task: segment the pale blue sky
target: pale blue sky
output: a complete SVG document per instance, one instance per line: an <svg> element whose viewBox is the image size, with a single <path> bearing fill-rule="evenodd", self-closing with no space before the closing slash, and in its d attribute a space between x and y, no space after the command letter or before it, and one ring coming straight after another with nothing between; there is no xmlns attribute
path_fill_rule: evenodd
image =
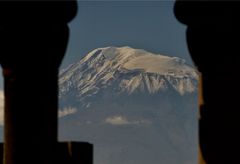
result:
<svg viewBox="0 0 240 164"><path fill-rule="evenodd" d="M149 51L166 55L174 56L178 56L186 59L188 63L191 63L185 40L185 26L177 22L176 18L174 17L173 10L174 1L126 1L122 2L104 1L99 2L95 1L78 1L79 9L77 17L70 23L71 33L71 37L66 55L62 67L63 67L79 59L90 51L96 48L110 46L129 46L135 48L140 48Z"/></svg>

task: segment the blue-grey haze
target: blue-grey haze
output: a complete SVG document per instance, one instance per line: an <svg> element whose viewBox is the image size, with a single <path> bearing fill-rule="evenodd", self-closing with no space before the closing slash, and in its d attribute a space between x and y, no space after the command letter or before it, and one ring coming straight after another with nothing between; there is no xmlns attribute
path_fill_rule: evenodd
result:
<svg viewBox="0 0 240 164"><path fill-rule="evenodd" d="M188 63L191 63L185 40L185 26L179 23L174 16L173 9L174 1L159 1L141 2L143 1L135 2L111 2L107 1L97 2L85 2L79 1L79 8L77 17L70 23L71 33L71 37L65 59L62 66L64 67L69 64L79 59L87 53L92 50L99 47L114 46L128 46L136 48L141 48L153 52L173 56L178 56L187 60Z"/></svg>

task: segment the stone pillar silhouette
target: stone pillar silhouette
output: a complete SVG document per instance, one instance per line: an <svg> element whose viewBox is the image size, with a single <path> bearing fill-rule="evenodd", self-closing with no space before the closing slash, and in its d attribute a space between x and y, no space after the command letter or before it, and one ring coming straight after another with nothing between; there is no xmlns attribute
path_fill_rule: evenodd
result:
<svg viewBox="0 0 240 164"><path fill-rule="evenodd" d="M202 84L202 94L203 102L200 107L199 136L201 152L205 161L207 164L226 163L239 163L238 151L233 147L238 147L240 144L239 133L240 129L239 112L239 102L237 94L240 92L240 79L238 78L239 70L239 63L240 59L239 52L239 47L240 27L239 23L240 15L240 1L195 1L177 0L175 6L175 15L179 21L187 25L187 41L190 54L199 71L201 72L202 76L200 83Z"/></svg>
<svg viewBox="0 0 240 164"><path fill-rule="evenodd" d="M76 1L0 1L0 63L3 69L5 98L4 135L4 164L56 164L57 145L58 83L58 69L65 53L69 35L69 30L67 24L76 14L77 8Z"/></svg>

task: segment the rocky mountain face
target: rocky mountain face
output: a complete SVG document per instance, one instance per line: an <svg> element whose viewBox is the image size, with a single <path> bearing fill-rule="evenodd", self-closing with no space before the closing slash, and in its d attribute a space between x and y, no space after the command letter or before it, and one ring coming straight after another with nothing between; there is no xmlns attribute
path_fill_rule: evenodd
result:
<svg viewBox="0 0 240 164"><path fill-rule="evenodd" d="M108 47L104 48L99 48L92 51L79 61L62 70L59 76L59 92L60 106L59 115L60 119L59 140L67 140L88 141L94 144L95 150L94 155L96 164L147 164L145 163L157 164L161 163L168 164L190 164L197 163L197 88L198 74L195 69L186 64L184 60L177 57L171 57L158 54L154 54L140 49L134 49L130 47Z"/></svg>

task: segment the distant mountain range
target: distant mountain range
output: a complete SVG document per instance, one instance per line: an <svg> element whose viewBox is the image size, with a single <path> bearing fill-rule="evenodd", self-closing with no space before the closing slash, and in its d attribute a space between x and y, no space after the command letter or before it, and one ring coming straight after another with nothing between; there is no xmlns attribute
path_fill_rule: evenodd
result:
<svg viewBox="0 0 240 164"><path fill-rule="evenodd" d="M105 48L99 48L92 51L79 61L62 70L59 76L59 97L60 101L59 120L60 127L59 132L59 136L60 140L75 140L88 141L94 144L95 148L94 156L96 164L161 164L190 164L197 163L197 88L198 74L196 70L190 66L186 64L184 60L177 57L172 57L151 53L144 50L127 47L107 47Z"/></svg>

